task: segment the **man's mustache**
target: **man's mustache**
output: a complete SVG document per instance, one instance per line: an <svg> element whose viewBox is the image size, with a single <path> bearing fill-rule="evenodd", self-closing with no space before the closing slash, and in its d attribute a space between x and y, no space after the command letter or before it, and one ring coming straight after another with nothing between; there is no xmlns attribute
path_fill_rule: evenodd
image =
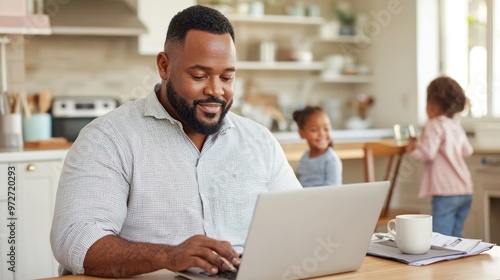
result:
<svg viewBox="0 0 500 280"><path fill-rule="evenodd" d="M207 98L209 99L199 100L195 100L193 103L194 107L195 106L199 104L206 103L218 103L222 105L222 107L225 107L227 103L226 101L222 99L212 98Z"/></svg>

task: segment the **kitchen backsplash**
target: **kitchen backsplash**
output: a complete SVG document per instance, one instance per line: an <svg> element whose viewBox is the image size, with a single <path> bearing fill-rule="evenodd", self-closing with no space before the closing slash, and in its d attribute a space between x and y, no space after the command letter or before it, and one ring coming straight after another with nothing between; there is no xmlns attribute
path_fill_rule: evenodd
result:
<svg viewBox="0 0 500 280"><path fill-rule="evenodd" d="M8 36L10 42L6 46L6 55L7 77L8 84L6 90L10 92L16 92L24 90L25 80L24 61L24 55L25 51L24 47L25 38L22 36Z"/></svg>
<svg viewBox="0 0 500 280"><path fill-rule="evenodd" d="M146 95L159 80L155 62L155 56L149 56L139 55L137 51L137 38L129 37L108 37L74 36L38 36L25 41L26 75L26 88L28 92L43 89L49 89L56 96L112 96L123 102L130 99L135 99Z"/></svg>

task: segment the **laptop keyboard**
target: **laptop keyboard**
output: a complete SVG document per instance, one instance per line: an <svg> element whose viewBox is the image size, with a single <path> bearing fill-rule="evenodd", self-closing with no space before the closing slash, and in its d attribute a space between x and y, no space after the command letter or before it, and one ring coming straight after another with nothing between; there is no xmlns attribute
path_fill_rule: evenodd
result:
<svg viewBox="0 0 500 280"><path fill-rule="evenodd" d="M230 271L232 270L228 270L226 271L222 271L216 274L211 274L207 272L204 271L200 272L199 273L212 278L227 279L231 280L235 280L237 275L238 270Z"/></svg>

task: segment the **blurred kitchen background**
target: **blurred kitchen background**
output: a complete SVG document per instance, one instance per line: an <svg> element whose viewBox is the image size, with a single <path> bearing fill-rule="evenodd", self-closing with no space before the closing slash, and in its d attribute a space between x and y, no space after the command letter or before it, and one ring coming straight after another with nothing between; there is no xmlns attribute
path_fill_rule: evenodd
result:
<svg viewBox="0 0 500 280"><path fill-rule="evenodd" d="M291 117L293 111L309 104L323 106L328 112L334 127L332 134L336 150L342 159L344 183L364 182L364 143L390 140L408 132L410 124L415 127L417 136L427 119L425 110L426 86L441 73L454 77L466 90L469 105L458 118L466 129L474 148L474 155L467 159L474 183L474 202L465 226L465 237L500 243L500 155L500 91L500 60L500 1L494 0L174 0L0 0L0 171L0 182L7 182L7 168L14 164L18 170L19 212L19 273L15 275L6 270L7 246L1 247L0 279L35 279L57 275L57 266L48 241L58 179L67 151L83 126L127 101L145 96L159 80L155 63L157 53L162 51L169 20L180 10L197 3L212 6L227 15L236 30L237 74L233 111L253 119L269 128L281 144L289 162L295 168L307 145L299 136ZM430 200L417 198L421 178L421 164L405 158L391 204L430 213ZM7 208L7 199L0 196L0 207ZM0 243L7 244L7 234L0 233ZM7 212L0 210L0 218L6 219Z"/></svg>
<svg viewBox="0 0 500 280"><path fill-rule="evenodd" d="M465 126L472 131L474 126L468 124L469 120L489 120L500 115L500 100L496 87L498 76L494 71L495 59L497 26L486 20L495 16L497 8L487 9L488 3L492 8L494 0L418 0L410 1L388 0L197 0L180 1L166 0L34 0L20 1L0 0L0 34L10 42L2 43L6 48L6 84L3 91L34 93L44 90L52 92L55 101L59 97L98 97L115 98L119 104L146 95L159 80L155 64L155 56L162 48L169 19L181 9L196 3L213 6L228 16L236 31L238 69L233 110L261 123L273 131L293 131L297 128L291 120L291 112L308 104L324 106L329 113L335 130L354 129L381 129L392 128L394 124L413 124L420 127L425 121L425 88L430 81L442 72L458 80L467 90L471 105L463 114Z"/></svg>

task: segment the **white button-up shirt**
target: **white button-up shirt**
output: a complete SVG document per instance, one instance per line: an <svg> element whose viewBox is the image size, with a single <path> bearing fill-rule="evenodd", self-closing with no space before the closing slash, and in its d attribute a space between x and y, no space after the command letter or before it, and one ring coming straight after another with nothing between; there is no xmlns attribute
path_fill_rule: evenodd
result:
<svg viewBox="0 0 500 280"><path fill-rule="evenodd" d="M183 131L181 123L171 117L159 102L153 91L147 97L126 103L108 114L95 120L83 129L67 155L60 179L51 237L51 243L56 258L64 268L78 274L82 274L85 255L90 246L99 239L107 235L114 234L130 241L177 245L195 234L204 234L210 237L231 242L237 251L242 252L257 196L260 192L302 188L288 162L280 145L268 130L259 124L230 112L226 115L223 126L218 133L209 136L200 152Z"/></svg>

